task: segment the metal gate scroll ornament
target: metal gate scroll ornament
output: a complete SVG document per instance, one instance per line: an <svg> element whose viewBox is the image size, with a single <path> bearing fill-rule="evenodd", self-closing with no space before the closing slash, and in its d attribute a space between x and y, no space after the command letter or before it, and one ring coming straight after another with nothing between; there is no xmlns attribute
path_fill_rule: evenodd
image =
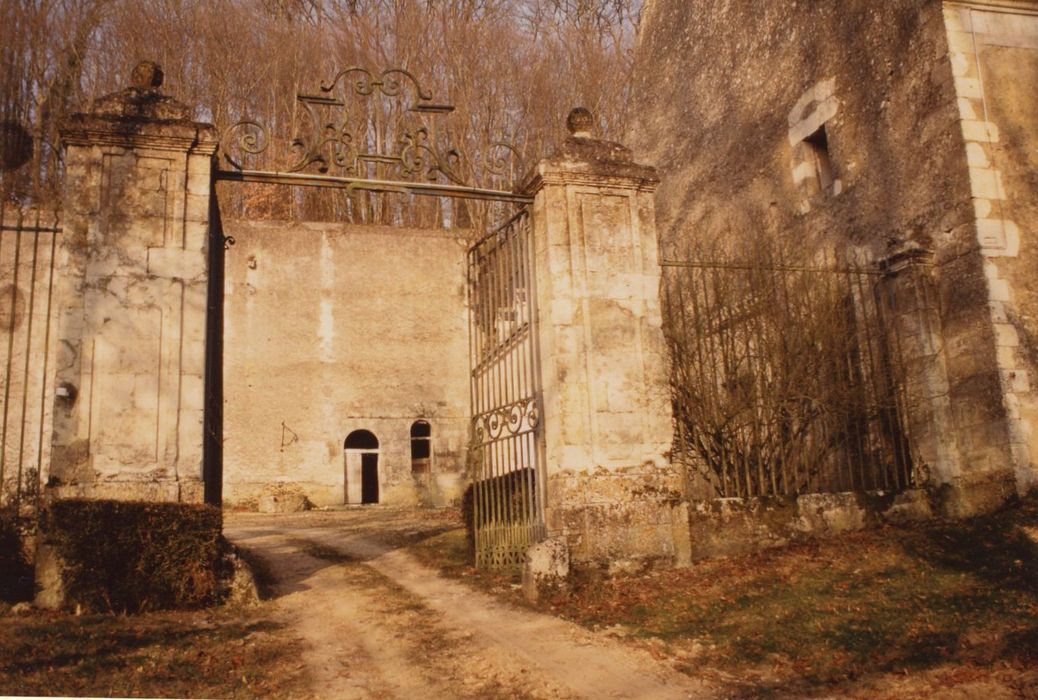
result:
<svg viewBox="0 0 1038 700"><path fill-rule="evenodd" d="M220 137L221 167L216 176L218 180L304 185L384 192L396 192L526 203L532 199L511 190L523 172L518 150L511 144L499 140L485 146L482 152L468 158L463 148L441 144L437 137L435 117L454 112L454 106L434 101L432 94L424 90L413 73L397 67L377 73L361 67L350 67L340 71L329 83L320 85L320 95L297 94L304 122L310 124L287 144L293 155L283 167L273 170L252 169L245 166L265 154L272 140L270 130L257 120L244 119L227 128Z"/></svg>

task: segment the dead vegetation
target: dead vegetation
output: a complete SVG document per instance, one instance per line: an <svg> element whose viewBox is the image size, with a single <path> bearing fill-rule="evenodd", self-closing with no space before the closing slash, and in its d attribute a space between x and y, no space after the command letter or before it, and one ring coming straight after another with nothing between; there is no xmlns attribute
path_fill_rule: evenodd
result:
<svg viewBox="0 0 1038 700"><path fill-rule="evenodd" d="M950 523L934 523L908 528L885 528L738 557L700 562L691 568L652 571L639 575L609 579L596 576L577 576L572 593L543 600L539 608L644 647L689 674L723 683L733 695L758 696L827 694L926 698L942 688L977 686L1020 697L1033 697L1038 687L1038 553L1033 533L1038 523L1038 500L1033 499L994 516ZM520 598L507 579L474 571L464 560L464 530L455 530L413 545L408 551L446 574L471 581L516 603Z"/></svg>
<svg viewBox="0 0 1038 700"><path fill-rule="evenodd" d="M662 290L665 335L672 364L671 383L676 424L675 459L688 473L691 493L695 498L742 497L871 490L902 490L911 484L911 461L903 422L908 402L904 387L900 340L895 333L897 308L882 275L873 266L841 264L833 254L790 255L781 243L764 237L747 245L734 238L725 245L694 247L687 259L665 262Z"/></svg>
<svg viewBox="0 0 1038 700"><path fill-rule="evenodd" d="M576 576L571 594L546 598L536 609L571 620L647 652L692 677L711 681L728 696L931 697L952 692L995 697L1034 697L1038 679L1038 498L993 516L958 522L933 522L908 528L889 527L745 556L699 562L690 569L656 570L625 577ZM305 677L299 643L266 603L247 609L93 616L41 613L0 616L0 693L205 697L294 697L312 692ZM399 644L403 654L418 654L443 668L458 662L455 646L444 646L423 603L366 562L379 551L402 547L425 564L516 605L523 605L516 579L473 570L457 512L371 509L356 513L314 512L281 516L234 516L282 552L280 528L294 529L296 558L306 565L281 582L293 591L308 591L316 573L333 578L366 601L361 608L372 630L392 623L412 636Z"/></svg>

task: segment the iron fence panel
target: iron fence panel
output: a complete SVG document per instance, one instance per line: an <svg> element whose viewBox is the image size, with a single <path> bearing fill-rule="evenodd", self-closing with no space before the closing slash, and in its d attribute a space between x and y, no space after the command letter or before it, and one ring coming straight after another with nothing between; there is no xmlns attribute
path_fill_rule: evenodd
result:
<svg viewBox="0 0 1038 700"><path fill-rule="evenodd" d="M664 261L663 291L665 329L672 360L672 385L676 424L675 459L692 474L692 491L700 497L752 497L852 491L900 491L912 486L912 466L905 419L908 403L894 315L897 309L881 274L868 269L769 265L755 262Z"/></svg>
<svg viewBox="0 0 1038 700"><path fill-rule="evenodd" d="M52 344L55 333L56 309L54 293L56 260L61 229L57 216L36 210L26 211L0 203L0 403L0 506L31 507L38 505L42 477L49 461L51 412L54 397Z"/></svg>

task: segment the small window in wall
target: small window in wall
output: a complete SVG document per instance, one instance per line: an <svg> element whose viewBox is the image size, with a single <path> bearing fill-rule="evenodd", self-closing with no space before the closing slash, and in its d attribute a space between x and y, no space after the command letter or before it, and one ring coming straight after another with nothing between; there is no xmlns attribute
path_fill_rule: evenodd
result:
<svg viewBox="0 0 1038 700"><path fill-rule="evenodd" d="M835 178L829 152L829 144L825 126L824 124L804 140L805 147L814 166L819 192L831 197L834 193Z"/></svg>
<svg viewBox="0 0 1038 700"><path fill-rule="evenodd" d="M808 213L813 206L841 193L843 185L831 154L831 141L840 103L835 94L835 79L822 80L810 88L803 94L791 111L788 118L788 140L792 149L792 178L799 195L799 212Z"/></svg>
<svg viewBox="0 0 1038 700"><path fill-rule="evenodd" d="M431 426L427 421L419 420L413 423L410 430L412 470L412 474L425 474L430 472L431 464Z"/></svg>

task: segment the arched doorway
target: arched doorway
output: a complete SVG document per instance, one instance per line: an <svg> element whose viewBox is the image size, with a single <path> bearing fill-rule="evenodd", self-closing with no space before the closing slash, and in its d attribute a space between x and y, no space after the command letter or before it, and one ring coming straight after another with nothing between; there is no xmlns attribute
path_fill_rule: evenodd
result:
<svg viewBox="0 0 1038 700"><path fill-rule="evenodd" d="M378 469L379 441L373 433L367 430L356 430L349 434L344 443L344 465L345 473L344 504L371 504L379 502L379 482Z"/></svg>

